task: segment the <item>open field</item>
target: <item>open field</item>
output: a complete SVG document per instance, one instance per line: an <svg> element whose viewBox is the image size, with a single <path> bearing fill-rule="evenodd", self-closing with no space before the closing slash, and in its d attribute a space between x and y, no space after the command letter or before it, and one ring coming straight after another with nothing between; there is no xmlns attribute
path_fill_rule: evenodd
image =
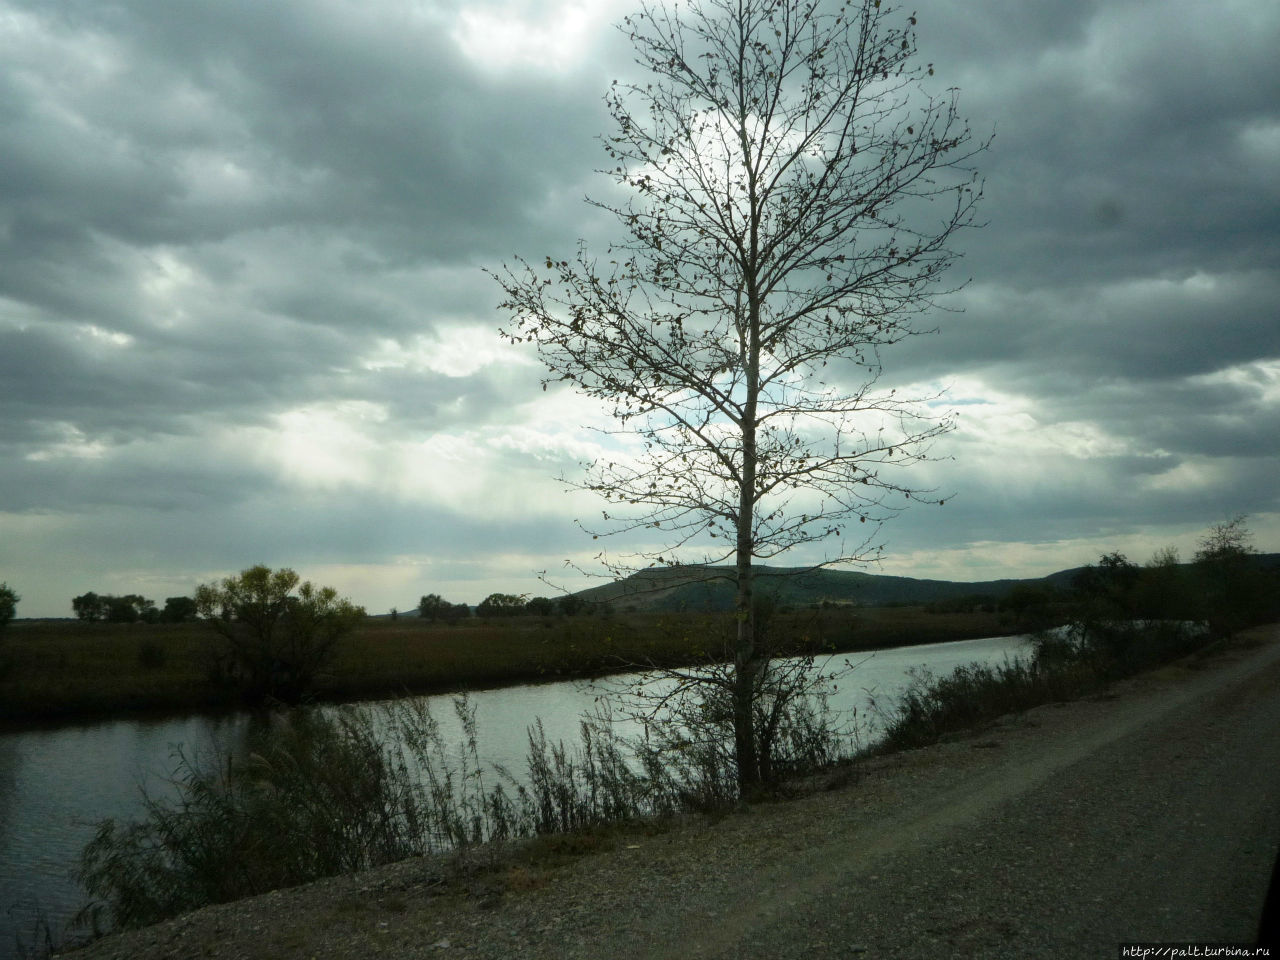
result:
<svg viewBox="0 0 1280 960"><path fill-rule="evenodd" d="M475 618L452 624L423 622L415 617L369 620L343 646L318 687L317 699L336 701L454 690L616 672L649 662L671 665L695 663L722 654L733 627L730 616L704 614L627 614L610 617L523 617L490 620ZM138 713L227 708L237 705L236 694L209 681L209 656L219 640L202 624L88 624L75 621L15 621L0 640L0 723L8 725ZM986 612L931 614L918 607L858 608L847 607L779 613L772 628L780 648L789 651L845 651L1018 633L1018 625L998 614Z"/></svg>

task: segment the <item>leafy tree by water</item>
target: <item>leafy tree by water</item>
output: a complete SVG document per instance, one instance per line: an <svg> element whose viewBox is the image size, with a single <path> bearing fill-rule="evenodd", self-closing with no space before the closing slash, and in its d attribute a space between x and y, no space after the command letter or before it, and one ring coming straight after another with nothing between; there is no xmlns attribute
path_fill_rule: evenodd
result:
<svg viewBox="0 0 1280 960"><path fill-rule="evenodd" d="M152 601L138 594L118 595L99 595L91 591L72 599L72 607L78 618L87 622L133 623L140 622L152 623L160 619L160 613Z"/></svg>
<svg viewBox="0 0 1280 960"><path fill-rule="evenodd" d="M599 494L609 505L595 534L638 533L638 554L614 572L683 560L693 550L709 563L731 560L737 624L731 676L735 762L744 794L762 778L757 703L772 652L756 635L754 564L795 548L825 544L825 564L873 557L876 525L929 492L912 488L902 468L928 458L930 442L951 428L951 421L923 403L879 386L882 351L922 331L914 321L935 306L959 231L972 224L981 187L969 164L986 143L974 140L952 93L934 97L924 86L934 67L916 62L915 17L893 12L877 0L824 4L803 0L697 0L677 6L650 5L623 24L647 79L615 84L606 98L616 128L602 140L617 192L593 205L615 217L623 237L601 255L545 256L545 266L523 261L494 275L505 291L511 341L534 343L549 372L545 385L563 382L613 407L620 431L640 436L639 456L609 455L593 463L579 486Z"/></svg>
<svg viewBox="0 0 1280 960"><path fill-rule="evenodd" d="M0 633L16 615L16 607L21 598L6 582L0 582Z"/></svg>
<svg viewBox="0 0 1280 960"><path fill-rule="evenodd" d="M1168 547L1158 550L1142 568L1138 582L1134 590L1134 611L1137 616L1150 620L1164 619L1189 621L1201 618L1201 607L1190 571L1182 562L1176 547Z"/></svg>
<svg viewBox="0 0 1280 960"><path fill-rule="evenodd" d="M1135 595L1141 576L1141 570L1122 553L1117 551L1101 556L1097 564L1087 566L1075 576L1072 586L1081 602L1089 611L1088 615L1095 617L1127 618L1135 615L1136 600Z"/></svg>
<svg viewBox="0 0 1280 960"><path fill-rule="evenodd" d="M171 623L180 623L194 621L199 615L194 598L183 596L166 598L164 607L159 616L160 622Z"/></svg>
<svg viewBox="0 0 1280 960"><path fill-rule="evenodd" d="M1043 629L1053 623L1057 615L1056 605L1060 599L1056 590L1049 584L1016 584L999 603L999 608L1012 616L1014 625L1020 630L1031 631Z"/></svg>
<svg viewBox="0 0 1280 960"><path fill-rule="evenodd" d="M260 564L217 583L199 585L194 598L200 615L223 639L219 668L224 678L238 684L247 699L295 702L311 691L319 671L327 664L339 643L352 632L365 615L364 609L339 596L333 587L316 587L289 568L274 570Z"/></svg>
<svg viewBox="0 0 1280 960"><path fill-rule="evenodd" d="M477 607L476 612L479 617L506 617L519 615L525 613L525 598L521 596L499 593L492 593L483 600Z"/></svg>

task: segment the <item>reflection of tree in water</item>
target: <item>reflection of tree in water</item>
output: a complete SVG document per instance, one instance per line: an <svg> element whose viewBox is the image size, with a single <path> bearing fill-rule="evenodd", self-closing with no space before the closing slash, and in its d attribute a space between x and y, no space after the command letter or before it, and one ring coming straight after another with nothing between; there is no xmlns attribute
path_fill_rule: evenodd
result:
<svg viewBox="0 0 1280 960"><path fill-rule="evenodd" d="M138 789L129 799L137 801L144 787L149 796L160 799L178 795L172 778L181 765L180 758L217 764L220 758L239 760L249 755L261 741L263 734L277 724L288 711L240 711L206 714L178 718L170 717L140 718L134 719L136 739L130 750L131 756L124 762L133 763ZM140 804L132 801L121 815L132 818L136 813Z"/></svg>

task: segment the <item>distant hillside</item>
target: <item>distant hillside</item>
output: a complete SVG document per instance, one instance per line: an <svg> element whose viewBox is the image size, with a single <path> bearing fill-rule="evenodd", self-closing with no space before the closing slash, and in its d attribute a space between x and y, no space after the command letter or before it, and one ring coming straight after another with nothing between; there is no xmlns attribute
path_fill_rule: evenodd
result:
<svg viewBox="0 0 1280 960"><path fill-rule="evenodd" d="M1049 587L1066 592L1082 567L1068 568L1043 577L966 582L910 578L834 569L780 568L757 566L758 590L788 605L798 606L824 602L869 606L918 605L954 598L981 595L1000 599L1018 586ZM623 580L580 591L577 595L588 601L655 612L715 612L733 609L732 567L684 566L645 569ZM1280 553L1257 554L1257 562L1268 568L1280 568ZM416 616L416 605L401 608L401 616Z"/></svg>
<svg viewBox="0 0 1280 960"><path fill-rule="evenodd" d="M788 605L805 605L824 602L873 606L904 604L915 605L980 594L1000 599L1019 586L1046 587L1067 591L1081 567L1067 569L1038 578L1004 579L972 582L922 579L874 574L847 570L757 567L757 591ZM620 581L580 592L584 599L645 611L727 611L733 608L732 567L685 566L646 569ZM1280 554L1261 554L1257 561L1268 567L1280 566Z"/></svg>
<svg viewBox="0 0 1280 960"><path fill-rule="evenodd" d="M881 575L846 570L757 567L757 591L790 606L825 602L871 606L918 604L978 594L1001 598L1020 585L1066 587L1078 569L1065 570L1043 578L961 582ZM734 598L730 567L706 567L694 565L643 570L623 580L580 592L583 599L650 611L726 611L732 609Z"/></svg>

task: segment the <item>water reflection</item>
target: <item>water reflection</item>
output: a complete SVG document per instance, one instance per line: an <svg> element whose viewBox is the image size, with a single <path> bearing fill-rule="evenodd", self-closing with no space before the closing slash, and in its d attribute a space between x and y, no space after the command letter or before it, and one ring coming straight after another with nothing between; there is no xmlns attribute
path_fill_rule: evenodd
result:
<svg viewBox="0 0 1280 960"><path fill-rule="evenodd" d="M0 958L13 954L15 933L29 940L36 911L45 912L58 928L66 924L87 899L75 879L79 851L91 839L96 822L107 817L126 819L140 816L143 789L157 798L172 795L177 749L210 753L240 747L250 720L241 716L125 720L0 735L0 853Z"/></svg>

